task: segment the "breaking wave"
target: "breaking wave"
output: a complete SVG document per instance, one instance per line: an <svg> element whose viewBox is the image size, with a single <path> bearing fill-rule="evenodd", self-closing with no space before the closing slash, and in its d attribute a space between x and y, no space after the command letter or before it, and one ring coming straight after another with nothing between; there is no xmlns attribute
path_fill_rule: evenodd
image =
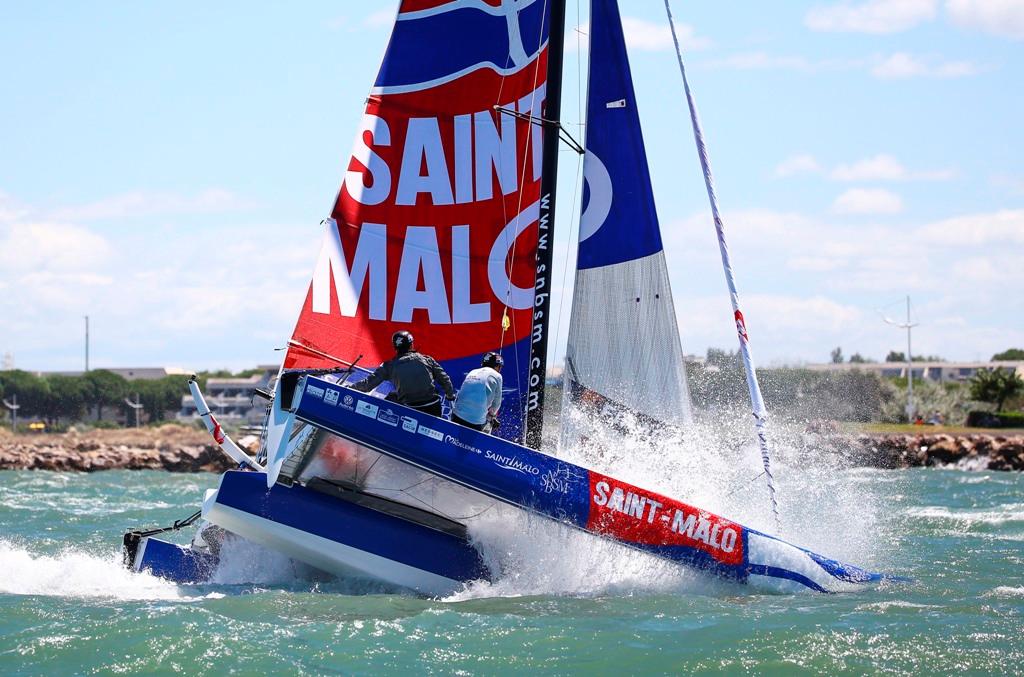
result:
<svg viewBox="0 0 1024 677"><path fill-rule="evenodd" d="M931 520L954 522L962 526L969 527L981 525L1000 525L1019 522L1024 522L1024 504L1017 503L1000 505L992 509L968 509L954 510L941 506L928 506L908 509L907 514L913 517Z"/></svg>
<svg viewBox="0 0 1024 677"><path fill-rule="evenodd" d="M876 480L884 471L856 468L840 449L830 448L824 438L805 431L804 426L779 424L772 428L773 470L779 495L780 519L778 527L772 517L759 452L747 420L741 418L734 426L700 422L682 432L654 437L620 419L615 426L594 425L593 418L570 412L571 421L557 454L562 458L689 503L822 554L864 567L889 569L892 565L880 545L891 541L882 531L890 527L884 507L897 487ZM745 594L745 588L517 510L505 509L470 523L470 534L496 578L493 583L474 583L451 599L544 594L589 595L643 593Z"/></svg>
<svg viewBox="0 0 1024 677"><path fill-rule="evenodd" d="M187 600L195 598L181 587L146 573L134 574L122 565L120 553L99 556L70 548L55 555L35 554L26 549L5 541L0 541L0 571L5 572L0 578L0 593L19 595L34 595L76 598L100 598L126 600Z"/></svg>

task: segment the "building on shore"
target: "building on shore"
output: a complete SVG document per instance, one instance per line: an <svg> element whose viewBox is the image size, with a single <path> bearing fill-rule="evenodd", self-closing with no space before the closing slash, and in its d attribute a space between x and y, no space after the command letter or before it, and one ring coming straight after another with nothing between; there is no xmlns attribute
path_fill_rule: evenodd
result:
<svg viewBox="0 0 1024 677"><path fill-rule="evenodd" d="M271 381L276 377L279 370L279 365L258 365L258 372L249 377L239 378L224 378L212 377L207 379L204 394L207 403L214 415L220 422L238 425L262 425L266 413L267 401L256 397L256 389L270 390ZM191 395L183 395L180 409L175 417L181 422L191 422L198 419L198 411Z"/></svg>
<svg viewBox="0 0 1024 677"><path fill-rule="evenodd" d="M179 367L99 367L91 371L104 370L120 376L127 380L157 380L169 376L189 376L192 372ZM56 375L74 377L80 377L87 373L81 370L70 370L66 371L42 371L30 372L39 377L44 377Z"/></svg>
<svg viewBox="0 0 1024 677"><path fill-rule="evenodd" d="M1007 369L1024 378L1024 361L992 361L988 362L913 362L912 371L914 380L925 380L939 383L968 381L978 372L1000 368ZM855 371L871 372L886 378L907 378L907 364L903 362L885 362L883 363L840 363L808 364L805 368L814 371L838 372Z"/></svg>

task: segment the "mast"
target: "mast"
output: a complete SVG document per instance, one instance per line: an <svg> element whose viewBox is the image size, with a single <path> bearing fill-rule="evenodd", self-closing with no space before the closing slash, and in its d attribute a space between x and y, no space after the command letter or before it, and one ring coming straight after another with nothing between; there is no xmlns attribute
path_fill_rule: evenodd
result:
<svg viewBox="0 0 1024 677"><path fill-rule="evenodd" d="M770 465L770 455L766 427L767 412L758 381L751 353L745 320L740 308L738 293L717 198L707 149L694 98L690 88L682 58L681 50L668 0L664 1L683 84L699 158L703 173L719 245L722 263L731 301L740 350L745 371L759 445L772 511L778 529L780 524L774 481Z"/></svg>
<svg viewBox="0 0 1024 677"><path fill-rule="evenodd" d="M563 59L565 12L565 0L551 0L546 99L542 128L544 135L541 193L531 352L526 409L526 422L525 441L527 446L539 450L542 441L543 415L551 295L550 282L552 273L559 138Z"/></svg>

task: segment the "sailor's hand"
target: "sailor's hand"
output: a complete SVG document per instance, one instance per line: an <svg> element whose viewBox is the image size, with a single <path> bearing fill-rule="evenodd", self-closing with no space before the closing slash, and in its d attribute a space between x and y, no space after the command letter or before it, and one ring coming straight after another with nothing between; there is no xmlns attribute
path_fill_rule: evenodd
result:
<svg viewBox="0 0 1024 677"><path fill-rule="evenodd" d="M456 397L455 395L451 394L447 394L445 397L446 400L450 402L455 401Z"/></svg>

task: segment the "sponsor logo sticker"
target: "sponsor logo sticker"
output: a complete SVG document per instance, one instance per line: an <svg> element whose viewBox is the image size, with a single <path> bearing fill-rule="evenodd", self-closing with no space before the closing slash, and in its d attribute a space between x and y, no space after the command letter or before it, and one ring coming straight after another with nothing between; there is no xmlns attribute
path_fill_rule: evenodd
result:
<svg viewBox="0 0 1024 677"><path fill-rule="evenodd" d="M319 399L322 399L325 393L324 389L311 384L306 384L305 392Z"/></svg>
<svg viewBox="0 0 1024 677"><path fill-rule="evenodd" d="M379 408L378 406L365 401L360 400L356 405L356 412L362 415L372 418L376 418L378 413Z"/></svg>
<svg viewBox="0 0 1024 677"><path fill-rule="evenodd" d="M438 441L443 441L445 437L444 434L439 431L435 430L423 425L419 425L417 429L417 433L428 437Z"/></svg>
<svg viewBox="0 0 1024 677"><path fill-rule="evenodd" d="M340 393L339 391L332 389L327 389L323 398L325 403L333 405L337 405L339 399Z"/></svg>
<svg viewBox="0 0 1024 677"><path fill-rule="evenodd" d="M569 493L570 487L572 482L575 477L566 466L559 466L558 468L547 470L540 478L543 489L547 493L558 492L564 494Z"/></svg>
<svg viewBox="0 0 1024 677"><path fill-rule="evenodd" d="M346 394L342 400L341 407L348 409L353 409L354 398L352 395Z"/></svg>
<svg viewBox="0 0 1024 677"><path fill-rule="evenodd" d="M380 411L377 417L377 420L391 426L396 427L399 425L400 419L399 415L395 413L390 409Z"/></svg>
<svg viewBox="0 0 1024 677"><path fill-rule="evenodd" d="M466 443L454 436L449 434L444 437L445 442L454 446L479 454L483 453L480 449L470 444Z"/></svg>
<svg viewBox="0 0 1024 677"><path fill-rule="evenodd" d="M407 432L415 433L417 429L418 422L417 420L407 416L404 416L400 418L402 423L401 428Z"/></svg>
<svg viewBox="0 0 1024 677"><path fill-rule="evenodd" d="M519 460L515 455L511 456L500 454L487 450L485 453L485 457L504 469L518 472L529 475L540 476L540 469L533 465Z"/></svg>

